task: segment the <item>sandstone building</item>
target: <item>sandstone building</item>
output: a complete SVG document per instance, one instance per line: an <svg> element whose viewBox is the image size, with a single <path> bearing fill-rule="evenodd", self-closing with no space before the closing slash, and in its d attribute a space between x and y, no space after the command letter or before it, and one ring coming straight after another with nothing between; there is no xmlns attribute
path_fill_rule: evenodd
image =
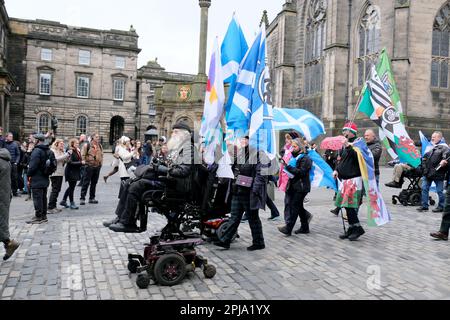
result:
<svg viewBox="0 0 450 320"><path fill-rule="evenodd" d="M10 37L10 63L18 86L11 103L10 128L22 137L32 132L46 132L51 126L51 118L55 116L59 123L57 134L65 138L98 132L105 146L111 144L122 135L135 136L137 131L137 57L140 50L138 46L138 36L135 31L101 30L68 26L58 22L39 20L26 20L10 18L10 24L12 33Z"/></svg>
<svg viewBox="0 0 450 320"><path fill-rule="evenodd" d="M10 32L9 19L5 6L4 1L0 0L0 127L4 128L5 134L9 129L9 119L11 95L15 90L15 83L9 70L7 63L7 59L9 42L8 40Z"/></svg>
<svg viewBox="0 0 450 320"><path fill-rule="evenodd" d="M418 1L402 0L287 0L281 11L268 27L268 53L274 87L274 106L298 107L308 109L323 119L329 135L338 133L346 118L351 118L371 64L376 61L381 48L386 48L390 57L407 122L407 128L412 138L418 140L418 129L428 134L437 129L443 131L446 138L450 138L449 40L450 30L450 1L440 0ZM358 113L357 122L362 127L371 127L375 126L363 115Z"/></svg>

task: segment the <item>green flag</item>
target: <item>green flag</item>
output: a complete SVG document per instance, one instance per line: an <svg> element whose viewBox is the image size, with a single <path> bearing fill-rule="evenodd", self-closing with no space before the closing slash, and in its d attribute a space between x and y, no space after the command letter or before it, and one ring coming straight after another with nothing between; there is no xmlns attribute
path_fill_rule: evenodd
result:
<svg viewBox="0 0 450 320"><path fill-rule="evenodd" d="M380 138L383 142L388 152L394 160L398 158L402 163L407 163L414 167L420 166L421 156L414 143L406 131L402 106L391 68L390 61L385 49L383 49L380 56L378 65L372 67L370 79L368 79L363 89L358 107L359 111L365 114L379 126L379 130Z"/></svg>

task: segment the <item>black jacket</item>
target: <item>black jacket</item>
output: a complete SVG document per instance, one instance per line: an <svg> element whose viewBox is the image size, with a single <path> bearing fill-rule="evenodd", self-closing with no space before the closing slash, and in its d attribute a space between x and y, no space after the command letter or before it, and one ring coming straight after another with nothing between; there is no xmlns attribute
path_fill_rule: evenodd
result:
<svg viewBox="0 0 450 320"><path fill-rule="evenodd" d="M337 163L336 170L338 173L338 178L347 180L348 179L356 178L361 176L357 154L354 150L352 146L348 146L350 147L343 148L340 153L340 159Z"/></svg>
<svg viewBox="0 0 450 320"><path fill-rule="evenodd" d="M448 147L444 145L436 145L431 151L424 155L422 163L423 173L425 177L429 179L440 180L444 180L446 175L447 169L449 169L444 167L437 171L435 170L439 165L441 161L446 159L450 156L450 152Z"/></svg>
<svg viewBox="0 0 450 320"><path fill-rule="evenodd" d="M43 171L45 167L46 156L46 152L49 151L49 146L44 144L38 144L34 149L31 155L27 173L30 178L31 176L31 188L39 189L43 189L48 188L49 184L49 176L45 175Z"/></svg>
<svg viewBox="0 0 450 320"><path fill-rule="evenodd" d="M16 164L18 164L20 161L20 149L18 145L15 141L8 141L10 142L5 142L5 148L10 152L11 156L11 163Z"/></svg>
<svg viewBox="0 0 450 320"><path fill-rule="evenodd" d="M382 154L382 147L380 143L376 138L373 142L367 143L368 148L369 148L372 153L374 158L375 170L375 175L380 175L379 162L380 159Z"/></svg>
<svg viewBox="0 0 450 320"><path fill-rule="evenodd" d="M296 166L294 167L287 165L285 169L295 176L289 179L287 187L287 192L295 192L308 193L311 191L310 172L312 165L312 160L311 160L307 154L296 162ZM299 156L293 153L292 156L296 157Z"/></svg>
<svg viewBox="0 0 450 320"><path fill-rule="evenodd" d="M81 154L72 150L72 154L68 160L65 170L65 180L68 181L79 181L81 177L81 173L82 161Z"/></svg>

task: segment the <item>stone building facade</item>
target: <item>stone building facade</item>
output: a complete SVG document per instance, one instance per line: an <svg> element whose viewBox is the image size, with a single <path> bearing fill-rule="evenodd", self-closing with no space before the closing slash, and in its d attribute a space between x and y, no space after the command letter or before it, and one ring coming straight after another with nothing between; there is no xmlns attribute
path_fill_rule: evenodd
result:
<svg viewBox="0 0 450 320"><path fill-rule="evenodd" d="M11 18L10 23L12 31L10 45L11 65L19 88L13 95L10 128L23 137L33 132L45 132L51 128L51 120L54 116L58 121L57 135L66 138L78 136L83 133L99 133L105 147L111 144L122 135L134 136L137 130L136 121L138 112L137 93L137 57L140 50L138 46L138 36L135 31L102 30L74 27L51 21L37 20L24 20Z"/></svg>
<svg viewBox="0 0 450 320"><path fill-rule="evenodd" d="M449 58L450 1L442 0L416 1L404 0L287 0L278 16L272 21L268 29L268 55L274 81L274 106L298 107L308 109L323 119L329 135L337 134L346 119L352 118L358 98L371 64L376 61L380 51L385 47L390 57L406 118L407 129L413 139L418 140L418 131L422 130L428 135L435 130L441 130L448 139L450 138L450 115ZM357 113L356 121L362 128L375 126L364 115Z"/></svg>
<svg viewBox="0 0 450 320"><path fill-rule="evenodd" d="M4 1L0 0L0 126L4 129L5 133L10 130L9 123L9 116L11 105L11 96L15 89L15 83L9 71L8 64L8 53L10 28L9 23L9 18L6 10Z"/></svg>
<svg viewBox="0 0 450 320"><path fill-rule="evenodd" d="M138 71L138 82L139 94L138 98L141 112L139 116L140 118L140 135L141 137L146 133L143 131L154 130L157 135L167 137L170 133L174 124L182 120L186 122L189 126L197 131L200 129L200 125L203 112L206 83L206 76L167 72L155 61L151 61L145 66L141 67Z"/></svg>

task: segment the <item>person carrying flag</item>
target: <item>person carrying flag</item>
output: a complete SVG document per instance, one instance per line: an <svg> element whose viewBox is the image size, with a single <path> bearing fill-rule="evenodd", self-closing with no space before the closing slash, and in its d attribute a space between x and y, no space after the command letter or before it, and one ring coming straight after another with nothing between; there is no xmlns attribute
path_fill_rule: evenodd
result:
<svg viewBox="0 0 450 320"><path fill-rule="evenodd" d="M348 122L342 130L343 134L347 139L340 153L340 159L338 160L336 168L333 174L334 178L342 181L339 186L339 190L336 202L337 207L346 209L349 226L348 230L339 236L340 239L349 239L351 242L356 240L366 232L362 227L358 218L358 211L361 203L362 189L362 180L357 153L353 148L352 143L356 141L358 128L354 122Z"/></svg>

